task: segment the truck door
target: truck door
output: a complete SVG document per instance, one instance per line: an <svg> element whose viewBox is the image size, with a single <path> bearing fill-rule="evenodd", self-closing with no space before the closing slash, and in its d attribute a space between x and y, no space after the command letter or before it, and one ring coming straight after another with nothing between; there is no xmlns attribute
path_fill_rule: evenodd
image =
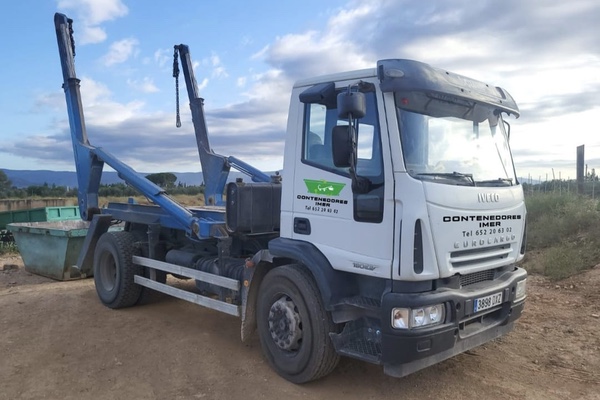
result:
<svg viewBox="0 0 600 400"><path fill-rule="evenodd" d="M334 126L348 124L347 120L339 119L335 99L324 99L321 103L303 103L303 124L302 134L297 141L296 161L294 178L293 225L292 238L311 242L326 256L335 269L351 272L385 277L389 277L393 254L394 226L393 179L387 136L381 134L388 131L385 120L378 111L384 109L381 96L372 85L361 85L361 91L365 92L367 103L367 114L359 120L357 174L370 180L370 187L367 193L354 193L352 187L352 181L348 168L338 168L333 165L331 133Z"/></svg>

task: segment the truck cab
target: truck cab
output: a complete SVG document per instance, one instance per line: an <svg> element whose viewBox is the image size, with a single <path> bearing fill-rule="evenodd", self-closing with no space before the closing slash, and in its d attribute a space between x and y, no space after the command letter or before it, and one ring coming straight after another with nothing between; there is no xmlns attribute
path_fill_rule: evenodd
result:
<svg viewBox="0 0 600 400"><path fill-rule="evenodd" d="M333 336L338 350L345 354L382 363L389 375L401 376L501 335L511 329L512 323L521 313L525 296L525 271L515 265L524 255L526 213L522 188L517 180L509 146L509 126L503 118L519 115L516 103L505 90L411 60L381 60L376 68L300 81L294 86L290 107L286 143L281 215L281 237L310 243L328 262L332 269L355 275L337 295L343 301L331 305L334 321L347 324L342 333ZM353 123L355 168L335 165L335 130ZM359 93L364 100L364 115L352 121L339 114L337 99L347 93ZM372 310L347 316L348 303L369 303ZM358 178L364 183L360 188L352 181Z"/></svg>

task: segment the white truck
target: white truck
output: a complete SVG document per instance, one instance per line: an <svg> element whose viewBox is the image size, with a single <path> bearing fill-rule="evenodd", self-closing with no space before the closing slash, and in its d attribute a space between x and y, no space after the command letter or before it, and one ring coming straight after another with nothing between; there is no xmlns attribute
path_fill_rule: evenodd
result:
<svg viewBox="0 0 600 400"><path fill-rule="evenodd" d="M292 382L303 383L325 376L333 370L342 355L381 365L387 375L402 377L508 333L521 314L526 296L526 272L515 264L524 257L526 213L523 192L516 175L509 146L510 127L504 118L520 115L516 103L506 90L415 61L397 59L379 60L375 68L307 79L294 84L290 102L282 177L270 177L234 157L219 156L210 148L204 115L187 46L175 45L174 75L178 78L180 58L188 92L205 184L205 205L186 208L106 151L88 143L74 63L72 21L62 14L54 15L79 182L79 204L82 218L92 222L77 266L81 275L93 275L101 302L112 309L135 305L149 288L241 318L242 341L257 330L266 360L279 375ZM110 203L107 208L99 209L97 191L104 162L117 170L123 179L153 201L154 205ZM187 291L168 284L166 275L196 280L195 291ZM231 166L248 174L253 182L226 182ZM124 232L107 231L113 221L125 221Z"/></svg>

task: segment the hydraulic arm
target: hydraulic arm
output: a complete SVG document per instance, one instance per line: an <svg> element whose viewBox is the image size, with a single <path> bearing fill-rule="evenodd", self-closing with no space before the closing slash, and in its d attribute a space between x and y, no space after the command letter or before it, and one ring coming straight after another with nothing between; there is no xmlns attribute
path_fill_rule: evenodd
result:
<svg viewBox="0 0 600 400"><path fill-rule="evenodd" d="M74 63L75 45L73 38L72 21L63 14L55 13L55 25L64 81L63 86L65 92L79 187L79 208L83 219L92 221L93 215L101 213L98 204L98 192L104 163L116 170L121 178L153 202L163 208L190 237L199 237L199 225L202 221L189 210L170 198L164 190L140 175L113 155L101 148L91 145L87 136L80 94L80 81L76 75ZM205 201L207 205L224 206L223 194L231 166L250 176L254 182L270 182L270 177L248 164L232 156L226 157L215 153L210 147L203 107L204 99L199 96L188 46L182 44L175 47L173 76L179 77L178 57L181 58L182 70L186 84L205 185Z"/></svg>
<svg viewBox="0 0 600 400"><path fill-rule="evenodd" d="M270 177L248 164L232 156L227 157L214 153L210 146L203 106L205 100L199 96L188 45L181 44L174 47L173 75L177 81L179 73L178 55L181 59L182 68L188 94L199 155L201 163L205 185L205 200L207 205L224 205L223 194L231 166L250 176L254 182L270 182Z"/></svg>
<svg viewBox="0 0 600 400"><path fill-rule="evenodd" d="M83 112L79 85L80 81L76 75L74 63L75 46L72 34L72 21L63 14L56 13L54 18L64 83L63 88L65 93L77 173L79 189L78 194L79 207L82 218L86 220L92 220L93 215L101 213L98 204L98 192L104 163L115 169L121 178L153 202L163 208L190 237L197 237L199 232L199 218L195 217L192 212L179 204L169 197L164 190L147 179L141 176L133 169L120 161L116 157L100 148L91 145L87 136Z"/></svg>

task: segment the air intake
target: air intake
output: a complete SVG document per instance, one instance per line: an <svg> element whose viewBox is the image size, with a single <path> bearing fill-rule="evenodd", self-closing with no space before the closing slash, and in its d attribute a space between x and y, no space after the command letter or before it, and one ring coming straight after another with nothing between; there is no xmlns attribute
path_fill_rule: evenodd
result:
<svg viewBox="0 0 600 400"><path fill-rule="evenodd" d="M422 224L420 219L415 222L414 236L413 259L413 269L416 274L421 274L424 268L423 261L423 251L422 228Z"/></svg>
<svg viewBox="0 0 600 400"><path fill-rule="evenodd" d="M461 287L467 286L486 281L490 281L494 279L495 271L493 270L487 270L474 273L463 275L460 276L460 283Z"/></svg>

